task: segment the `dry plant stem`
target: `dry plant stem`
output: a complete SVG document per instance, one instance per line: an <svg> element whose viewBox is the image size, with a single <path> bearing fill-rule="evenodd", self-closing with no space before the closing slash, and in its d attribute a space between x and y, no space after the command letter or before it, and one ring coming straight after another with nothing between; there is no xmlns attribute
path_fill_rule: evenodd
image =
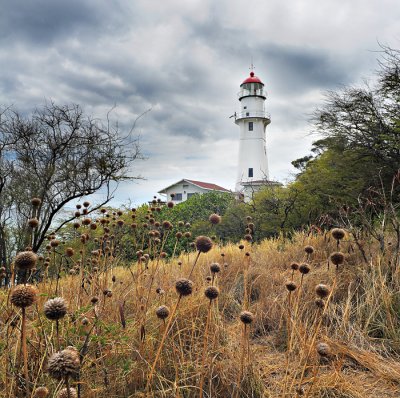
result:
<svg viewBox="0 0 400 398"><path fill-rule="evenodd" d="M200 392L199 394L199 398L203 398L203 387L205 375L205 371L204 367L205 367L206 356L208 341L208 332L211 314L212 302L210 299L209 303L206 321L204 336L203 341L203 345L202 358L200 372L201 372L201 376L199 388Z"/></svg>
<svg viewBox="0 0 400 398"><path fill-rule="evenodd" d="M244 371L244 366L245 356L246 346L247 326L248 325L244 324L242 330L242 342L240 364L240 370L238 376L237 383L236 398L238 398L242 379Z"/></svg>
<svg viewBox="0 0 400 398"><path fill-rule="evenodd" d="M65 379L65 383L67 391L67 397L70 398L71 398L70 392L69 379L67 376Z"/></svg>
<svg viewBox="0 0 400 398"><path fill-rule="evenodd" d="M57 343L57 350L60 351L60 342L59 327L59 321L57 318L56 323L56 327Z"/></svg>
<svg viewBox="0 0 400 398"><path fill-rule="evenodd" d="M336 274L332 286L331 291L328 297L327 298L325 305L321 314L320 319L316 326L311 338L311 342L308 348L304 362L299 383L299 385L301 385L304 379L305 373L307 367L307 363L310 356L311 352L314 347L315 341L322 323L323 317L325 313L330 300L333 294L334 290L336 286ZM296 380L294 378L291 387L292 389L293 384Z"/></svg>
<svg viewBox="0 0 400 398"><path fill-rule="evenodd" d="M301 279L300 284L298 288L298 293L296 299L294 311L294 315L293 317L294 321L296 321L298 313L300 300L301 296L302 288L303 284L304 274L301 274Z"/></svg>
<svg viewBox="0 0 400 398"><path fill-rule="evenodd" d="M173 251L171 258L174 258L175 256L177 246L178 242L178 239L176 239Z"/></svg>
<svg viewBox="0 0 400 398"><path fill-rule="evenodd" d="M198 251L196 258L189 274L188 279L190 279L192 275L193 272L198 260L201 253L202 252Z"/></svg>
<svg viewBox="0 0 400 398"><path fill-rule="evenodd" d="M245 259L244 276L243 274L244 282L244 310L246 310L248 309L249 301L248 286L248 281L249 263L250 260L246 255Z"/></svg>
<svg viewBox="0 0 400 398"><path fill-rule="evenodd" d="M22 317L21 338L21 347L23 355L24 371L24 375L26 387L26 395L29 396L29 386L28 365L27 347L26 342L26 309L24 306L22 309Z"/></svg>
<svg viewBox="0 0 400 398"><path fill-rule="evenodd" d="M154 360L149 374L145 390L146 394L147 397L149 392L149 391L154 374L156 366L160 356L165 340L167 336L175 314L181 300L182 296L180 295L171 313L163 335L158 349Z"/></svg>
<svg viewBox="0 0 400 398"><path fill-rule="evenodd" d="M318 362L318 365L315 367L314 368L312 379L312 380L306 393L304 398L308 398L309 397L311 393L317 377L320 365Z"/></svg>
<svg viewBox="0 0 400 398"><path fill-rule="evenodd" d="M288 315L287 324L287 341L286 360L284 384L284 388L283 392L286 393L286 389L288 380L288 376L289 362L291 350L292 334L293 331L291 326L292 322L291 305L291 291L289 291L288 294L288 302L287 311Z"/></svg>

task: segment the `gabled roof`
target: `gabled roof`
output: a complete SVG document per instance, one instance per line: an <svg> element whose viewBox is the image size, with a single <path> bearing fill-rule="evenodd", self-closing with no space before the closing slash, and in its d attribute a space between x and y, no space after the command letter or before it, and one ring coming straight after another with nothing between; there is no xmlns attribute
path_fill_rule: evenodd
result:
<svg viewBox="0 0 400 398"><path fill-rule="evenodd" d="M175 183L170 185L163 189L157 192L161 194L166 192L169 188L173 186L181 183L186 182L204 189L208 190L212 190L226 192L230 192L230 191L222 187L212 183L203 182L194 180L182 179Z"/></svg>
<svg viewBox="0 0 400 398"><path fill-rule="evenodd" d="M204 182L192 180L185 180L192 183L194 183L193 184L205 189L222 191L226 192L230 192L230 191L218 185L211 183Z"/></svg>

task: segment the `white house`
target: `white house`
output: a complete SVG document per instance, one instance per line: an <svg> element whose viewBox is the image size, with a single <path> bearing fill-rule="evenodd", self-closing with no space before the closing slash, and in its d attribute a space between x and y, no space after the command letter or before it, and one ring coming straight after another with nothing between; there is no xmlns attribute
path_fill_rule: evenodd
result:
<svg viewBox="0 0 400 398"><path fill-rule="evenodd" d="M212 183L202 182L193 180L183 179L157 192L162 195L166 195L166 200L172 200L176 203L180 203L185 201L195 194L201 194L214 191L225 192L232 192L222 187ZM171 198L171 194L174 194L173 198Z"/></svg>

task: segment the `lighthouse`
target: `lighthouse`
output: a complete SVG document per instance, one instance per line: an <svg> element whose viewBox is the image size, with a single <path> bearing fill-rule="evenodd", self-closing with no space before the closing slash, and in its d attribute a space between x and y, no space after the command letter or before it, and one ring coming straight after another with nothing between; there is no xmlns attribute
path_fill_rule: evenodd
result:
<svg viewBox="0 0 400 398"><path fill-rule="evenodd" d="M238 171L236 183L236 191L244 196L245 200L269 180L266 146L266 128L270 122L270 118L265 109L266 94L263 82L251 71L249 77L244 80L240 86L238 97L240 104L240 111L235 113L235 122L240 128L239 154L238 163Z"/></svg>

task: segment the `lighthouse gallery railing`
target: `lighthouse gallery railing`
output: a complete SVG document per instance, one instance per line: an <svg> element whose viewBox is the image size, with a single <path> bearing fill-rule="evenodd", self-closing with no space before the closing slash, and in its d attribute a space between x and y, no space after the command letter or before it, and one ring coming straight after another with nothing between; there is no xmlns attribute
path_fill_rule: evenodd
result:
<svg viewBox="0 0 400 398"><path fill-rule="evenodd" d="M270 119L270 114L264 111L253 111L249 110L249 111L238 112L234 114L236 120L244 118L259 118Z"/></svg>

